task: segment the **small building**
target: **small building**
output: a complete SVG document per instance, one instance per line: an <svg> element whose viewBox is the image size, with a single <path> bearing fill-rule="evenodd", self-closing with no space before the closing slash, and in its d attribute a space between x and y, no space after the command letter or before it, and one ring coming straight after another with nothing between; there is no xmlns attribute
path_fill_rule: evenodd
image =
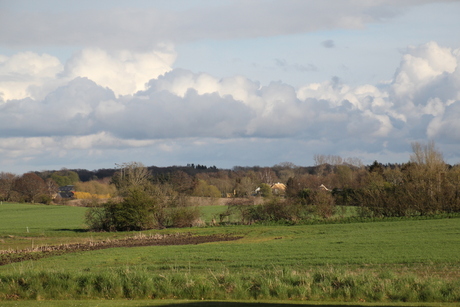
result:
<svg viewBox="0 0 460 307"><path fill-rule="evenodd" d="M286 185L278 182L272 185L271 184L272 193L275 195L284 195L286 191Z"/></svg>
<svg viewBox="0 0 460 307"><path fill-rule="evenodd" d="M75 190L73 185L69 185L65 186L59 187L58 193L58 197L65 199L73 198L74 196Z"/></svg>

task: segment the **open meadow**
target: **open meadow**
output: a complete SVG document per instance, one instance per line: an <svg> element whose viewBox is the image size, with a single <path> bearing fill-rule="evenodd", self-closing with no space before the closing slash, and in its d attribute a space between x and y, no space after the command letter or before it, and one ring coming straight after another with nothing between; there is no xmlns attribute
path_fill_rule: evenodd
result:
<svg viewBox="0 0 460 307"><path fill-rule="evenodd" d="M122 247L49 255L44 258L13 263L0 266L0 305L10 306L6 301L19 300L67 300L68 307L77 300L117 299L128 304L124 299L155 299L156 304L163 299L216 300L229 301L260 301L276 303L294 301L298 303L316 301L365 303L436 302L460 302L460 218L446 219L408 220L357 223L284 226L278 225L224 226L143 231L141 235L189 233L195 236L227 235L241 237L237 240L186 245ZM18 250L45 245L53 245L114 240L141 234L124 232L110 233L86 232L84 222L85 208L77 207L2 203L0 207L0 238L1 250ZM218 213L219 207L202 208L208 218Z"/></svg>

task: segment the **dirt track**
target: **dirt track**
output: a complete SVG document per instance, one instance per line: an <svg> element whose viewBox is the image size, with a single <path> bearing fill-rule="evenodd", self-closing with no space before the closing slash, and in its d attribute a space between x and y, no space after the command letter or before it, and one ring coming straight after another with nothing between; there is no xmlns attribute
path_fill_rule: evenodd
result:
<svg viewBox="0 0 460 307"><path fill-rule="evenodd" d="M180 245L197 244L222 241L230 241L242 238L237 236L223 235L194 236L190 234L157 235L140 235L119 240L112 240L93 242L89 242L81 244L71 244L52 246L44 246L30 249L15 251L10 250L4 251L0 251L0 265L2 265L29 260L36 260L42 258L74 252L98 250L103 249L121 247L132 247L170 245Z"/></svg>

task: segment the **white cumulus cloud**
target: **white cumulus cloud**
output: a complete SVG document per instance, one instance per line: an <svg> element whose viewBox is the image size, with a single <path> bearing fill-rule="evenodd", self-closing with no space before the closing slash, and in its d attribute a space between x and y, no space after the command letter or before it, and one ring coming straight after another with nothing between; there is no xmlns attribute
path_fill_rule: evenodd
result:
<svg viewBox="0 0 460 307"><path fill-rule="evenodd" d="M61 66L40 66L34 71L44 79L56 79L64 83L41 99L27 98L5 101L0 106L1 154L10 161L29 161L47 154L60 159L67 157L80 158L86 154L101 158L107 152L114 156L120 151L147 149L172 157L206 151L208 159L230 159L239 153L250 161L242 152L247 148L264 149L264 155L277 154L285 160L302 155L301 150L319 153L339 148L342 153L356 153L364 157L393 153L396 158L401 155L401 146L413 140L435 139L441 147L445 144L452 150L453 143L460 141L460 104L459 51L430 43L408 48L391 82L382 84L350 86L335 77L328 81L308 84L298 88L278 81L263 85L242 76L217 78L209 74L180 69L169 70L173 55L166 53L166 61L159 56L127 53L110 54L102 50L84 50L65 65L66 77L44 68ZM29 62L24 71L33 71ZM71 72L77 77L68 81ZM146 62L146 67L134 69ZM284 144L284 152L278 145ZM150 81L145 80L151 74Z"/></svg>
<svg viewBox="0 0 460 307"><path fill-rule="evenodd" d="M148 81L155 78L171 70L171 65L174 63L176 55L172 47L166 47L162 50L147 52L135 52L126 50L111 52L98 48L88 48L83 50L72 57L65 66L65 76L71 79L78 77L86 77L94 81L101 86L110 88L118 95L125 95L132 94L141 90L145 90L145 86Z"/></svg>
<svg viewBox="0 0 460 307"><path fill-rule="evenodd" d="M21 99L28 97L37 98L35 89L45 85L48 82L53 82L57 77L59 73L63 71L63 66L60 61L56 57L46 54L41 55L31 52L21 52L9 57L0 55L0 100Z"/></svg>

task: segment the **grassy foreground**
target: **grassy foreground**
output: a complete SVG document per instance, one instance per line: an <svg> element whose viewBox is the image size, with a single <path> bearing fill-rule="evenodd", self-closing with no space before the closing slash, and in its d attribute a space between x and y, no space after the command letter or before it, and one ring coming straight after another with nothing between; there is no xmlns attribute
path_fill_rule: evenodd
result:
<svg viewBox="0 0 460 307"><path fill-rule="evenodd" d="M323 225L283 226L236 226L163 230L144 233L157 233L190 232L196 235L225 234L241 235L245 237L237 241L177 246L155 246L112 249L73 253L7 265L0 267L0 306L10 306L8 301L16 300L47 300L66 300L65 306L74 306L75 300L95 300L101 306L112 299L117 299L117 305L127 303L124 299L149 300L144 306L153 306L164 299L225 300L224 306L236 306L236 301L253 302L267 301L274 303L296 301L298 305L303 302L322 301L366 303L378 301L387 305L394 302L460 302L460 219L441 219ZM127 233L89 233L82 230L84 208L14 204L0 206L0 241L2 249L32 244L60 244L127 236ZM184 302L175 302L176 306L190 306Z"/></svg>
<svg viewBox="0 0 460 307"><path fill-rule="evenodd" d="M76 300L59 301L29 301L25 302L17 301L2 302L2 306L9 307L9 306L54 307L109 307L113 306L136 307L164 306L175 307L242 307L246 306L263 307L296 307L300 306L304 307L309 306L337 307L346 306L344 307L363 306L403 306L407 307L412 306L425 307L452 307L457 306L451 303L377 303L321 302L278 301L276 300L264 301L260 300L256 302L252 301L211 301L173 300Z"/></svg>
<svg viewBox="0 0 460 307"><path fill-rule="evenodd" d="M451 303L377 303L321 302L278 301L276 300L264 301L211 301L171 300L84 300L68 300L62 301L32 301L22 302L18 301L2 302L2 306L9 307L9 306L52 307L109 307L113 306L136 307L164 306L175 307L242 307L246 306L263 307L296 307L300 306L304 307L309 306L338 307L344 306L348 307L359 306L403 306L407 307L412 306L425 307L452 307L457 306Z"/></svg>

